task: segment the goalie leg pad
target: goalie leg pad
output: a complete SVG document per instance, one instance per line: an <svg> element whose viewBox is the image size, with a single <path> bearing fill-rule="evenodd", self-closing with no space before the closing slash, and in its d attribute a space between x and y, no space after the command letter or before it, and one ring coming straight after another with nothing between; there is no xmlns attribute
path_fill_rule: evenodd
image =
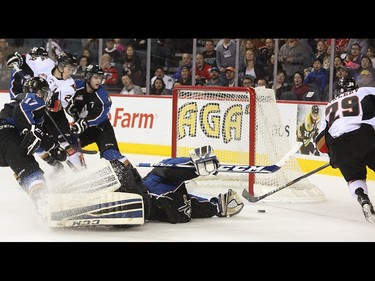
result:
<svg viewBox="0 0 375 281"><path fill-rule="evenodd" d="M151 196L150 196L146 186L144 184L142 178L138 172L130 163L126 165L120 161L116 160L109 161L110 162L118 178L120 183L120 188L116 191L121 192L140 194L143 198L146 217L147 218L149 212Z"/></svg>
<svg viewBox="0 0 375 281"><path fill-rule="evenodd" d="M49 202L48 222L50 227L80 227L84 226L115 225L140 225L144 224L144 217L143 200L141 196L136 194L113 192L106 192L104 193L67 194L49 194L48 202Z"/></svg>
<svg viewBox="0 0 375 281"><path fill-rule="evenodd" d="M65 182L59 183L59 185L50 190L54 193L80 193L103 192L110 192L115 191L119 189L121 185L119 180L110 162L105 160L101 160L98 164L85 170L72 174L72 176L68 178L64 178Z"/></svg>

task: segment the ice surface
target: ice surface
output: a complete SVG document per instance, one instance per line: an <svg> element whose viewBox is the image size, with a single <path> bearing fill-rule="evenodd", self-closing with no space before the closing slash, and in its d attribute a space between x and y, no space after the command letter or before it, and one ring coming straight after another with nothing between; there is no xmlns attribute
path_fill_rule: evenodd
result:
<svg viewBox="0 0 375 281"><path fill-rule="evenodd" d="M49 229L37 215L31 200L18 185L10 168L0 167L1 178L0 189L0 242L324 242L375 242L375 225L368 223L365 219L358 203L350 194L343 179L339 177L320 175L314 175L308 178L326 194L327 200L323 202L294 204L290 203L265 203L261 201L252 204L244 200L245 206L240 214L231 218L225 218L195 219L185 224L173 224L157 222L147 222L141 226L125 228L111 228ZM155 162L162 159L162 156L137 155L127 155L133 164L141 162ZM192 190L201 193L215 195L227 189L218 187L216 188ZM85 154L88 165L93 165L99 156ZM370 196L375 200L374 194L375 182L368 182ZM50 179L50 168L41 162L42 167L46 172L46 176ZM143 176L148 172L150 168L137 168ZM265 213L258 213L259 209L265 210ZM234 189L241 194L241 189Z"/></svg>

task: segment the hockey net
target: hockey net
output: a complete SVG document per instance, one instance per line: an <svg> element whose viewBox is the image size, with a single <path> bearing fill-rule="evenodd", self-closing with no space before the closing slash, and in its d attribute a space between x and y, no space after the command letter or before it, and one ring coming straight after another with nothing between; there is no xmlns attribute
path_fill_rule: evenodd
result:
<svg viewBox="0 0 375 281"><path fill-rule="evenodd" d="M213 147L220 163L244 165L272 165L278 162L292 148L284 130L284 128L273 90L262 87L257 88L178 86L173 91L173 125L172 134L172 156L188 156L191 149L209 144ZM304 174L294 156L278 171L270 174L259 174L253 173L247 174L219 173L218 175L201 177L195 181L198 186L210 187L247 188L252 195L259 196L287 183ZM321 201L325 199L325 195L306 178L268 197L265 201L288 202L296 202L296 203Z"/></svg>

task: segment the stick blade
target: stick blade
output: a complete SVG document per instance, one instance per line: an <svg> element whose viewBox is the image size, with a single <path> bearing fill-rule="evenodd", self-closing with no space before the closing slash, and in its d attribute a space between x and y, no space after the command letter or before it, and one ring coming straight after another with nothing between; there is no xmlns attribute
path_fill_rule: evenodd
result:
<svg viewBox="0 0 375 281"><path fill-rule="evenodd" d="M242 192L242 196L248 201L252 203L254 203L260 200L262 198L260 197L253 196L247 191L249 190L244 189Z"/></svg>

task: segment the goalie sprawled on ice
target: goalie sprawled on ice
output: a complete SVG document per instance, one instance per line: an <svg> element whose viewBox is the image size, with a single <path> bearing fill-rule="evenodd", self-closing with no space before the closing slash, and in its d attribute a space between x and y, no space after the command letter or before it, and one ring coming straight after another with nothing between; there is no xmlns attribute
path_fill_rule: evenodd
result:
<svg viewBox="0 0 375 281"><path fill-rule="evenodd" d="M49 197L49 217L50 225L54 227L63 226L106 225L138 225L143 224L145 220L154 220L172 223L187 223L193 218L228 217L239 213L243 207L240 197L232 190L209 199L196 196L187 192L185 182L199 176L216 174L219 163L210 145L193 150L190 157L167 158L161 163L184 164L195 166L197 169L175 169L167 167L155 167L142 179L137 170L130 164L126 165L118 160L104 161L93 170L80 173L73 179L56 190Z"/></svg>

